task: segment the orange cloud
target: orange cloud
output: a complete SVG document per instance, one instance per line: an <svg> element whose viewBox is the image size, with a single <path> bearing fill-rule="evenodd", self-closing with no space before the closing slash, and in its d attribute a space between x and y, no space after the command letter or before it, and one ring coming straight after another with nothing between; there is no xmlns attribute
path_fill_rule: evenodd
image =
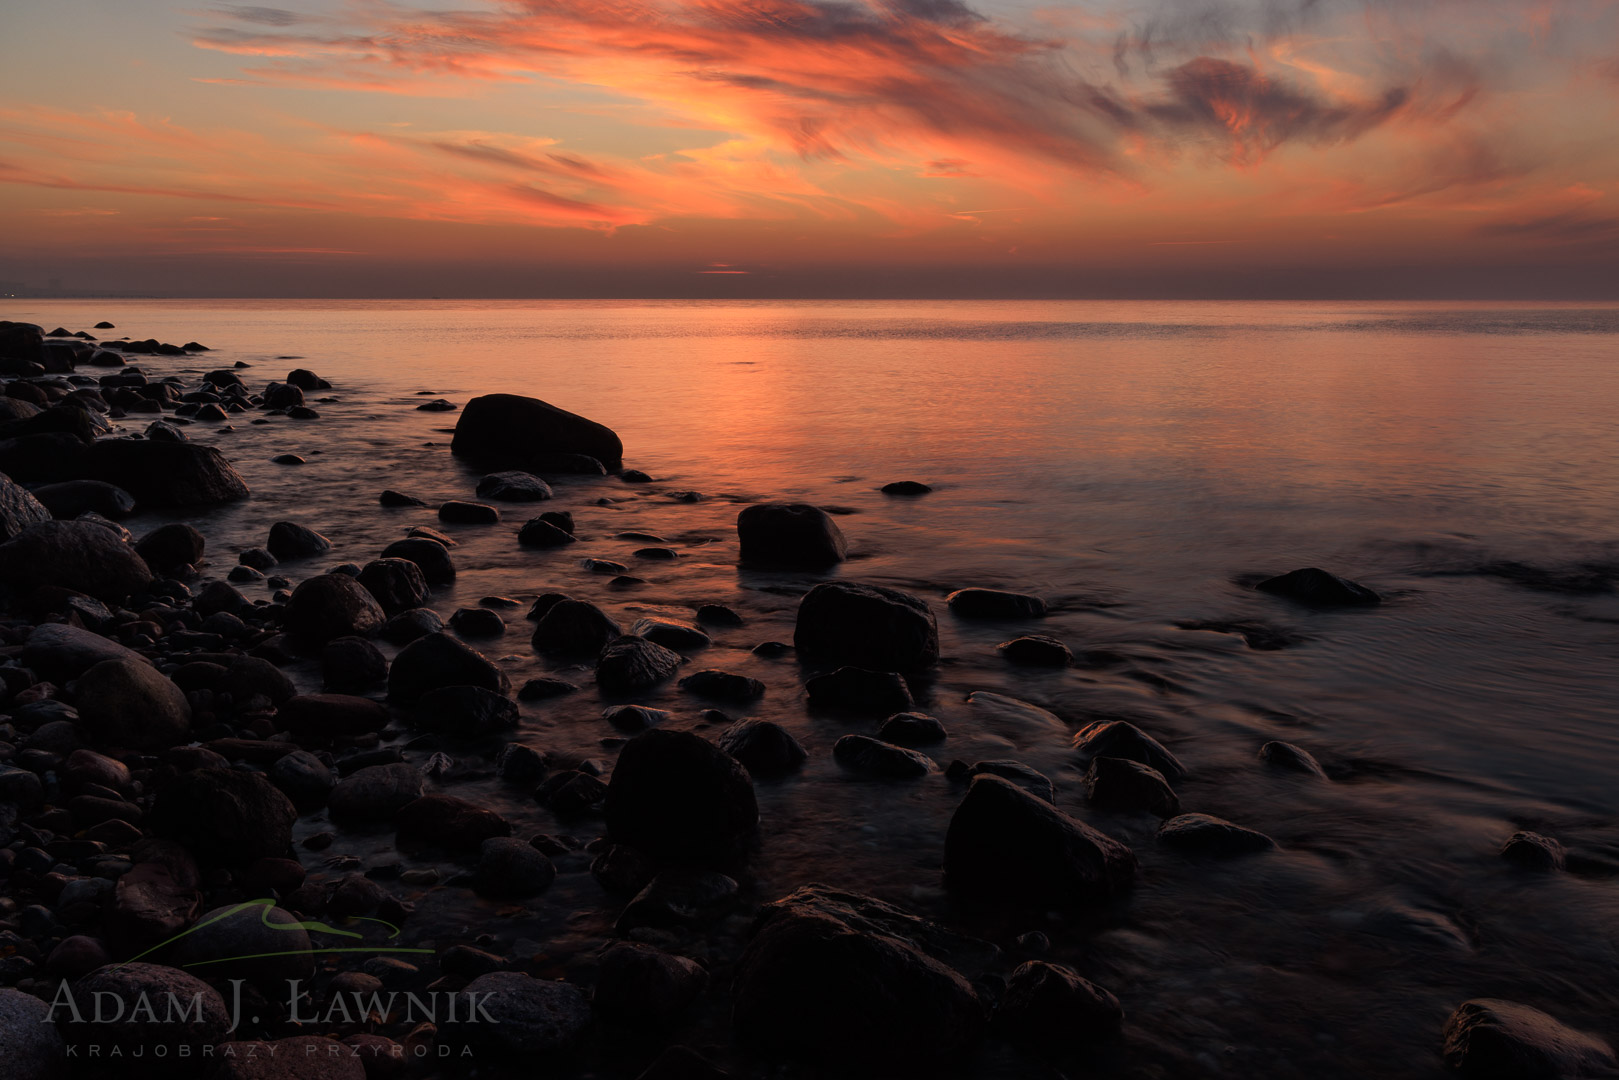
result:
<svg viewBox="0 0 1619 1080"><path fill-rule="evenodd" d="M1348 234L1347 243L1429 243L1463 247L1565 249L1578 228L1602 230L1607 216L1555 196L1580 183L1597 192L1619 183L1619 154L1598 137L1613 109L1602 42L1619 41L1619 9L1593 0L1266 0L1187 0L1041 12L1021 22L989 17L955 0L498 0L491 9L424 12L382 0L366 0L325 16L234 4L218 9L189 39L215 57L194 79L231 113L181 124L156 109L105 110L22 103L0 110L0 184L173 203L166 243L319 254L322 230L339 217L465 226L525 226L610 238L633 232L639 245L729 243L749 229L747 250L692 250L693 273L730 272L734 259L790 250L806 259L866 249L932 261L984 250L1031 259L1230 247L1231 257L1293 251L1301 235ZM240 220L186 223L211 202L322 218L294 241L277 245ZM388 104L388 110L328 108L348 95ZM61 225L93 216L56 206Z"/></svg>

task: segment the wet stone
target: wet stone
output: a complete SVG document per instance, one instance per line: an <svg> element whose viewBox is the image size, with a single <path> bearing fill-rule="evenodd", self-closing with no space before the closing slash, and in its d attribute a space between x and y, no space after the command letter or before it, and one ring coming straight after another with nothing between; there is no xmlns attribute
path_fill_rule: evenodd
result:
<svg viewBox="0 0 1619 1080"><path fill-rule="evenodd" d="M690 693L715 699L745 702L755 700L765 695L766 686L758 680L732 673L713 669L706 669L682 678L679 682L680 687Z"/></svg>
<svg viewBox="0 0 1619 1080"><path fill-rule="evenodd" d="M1279 741L1270 741L1262 745L1258 754L1259 760L1268 766L1281 771L1293 772L1325 779L1326 774L1319 762L1307 751L1290 743Z"/></svg>
<svg viewBox="0 0 1619 1080"><path fill-rule="evenodd" d="M886 719L878 730L878 738L890 743L903 746L921 746L945 741L947 733L943 723L935 717L919 712L900 712Z"/></svg>
<svg viewBox="0 0 1619 1080"><path fill-rule="evenodd" d="M1194 854L1227 857L1270 850L1276 847L1275 841L1262 833L1207 814L1191 813L1170 818L1161 825L1158 832L1158 841L1164 845Z"/></svg>
<svg viewBox="0 0 1619 1080"><path fill-rule="evenodd" d="M807 752L787 730L775 722L755 719L745 719L734 722L720 734L716 742L718 747L739 761L753 776L764 777L778 776L797 770L807 759Z"/></svg>
<svg viewBox="0 0 1619 1080"><path fill-rule="evenodd" d="M1143 811L1165 818L1177 815L1180 806L1178 797L1163 776L1149 766L1123 758L1098 757L1093 759L1085 777L1089 801L1100 809L1128 812Z"/></svg>
<svg viewBox="0 0 1619 1080"><path fill-rule="evenodd" d="M830 673L814 677L806 682L805 687L811 706L857 712L887 714L909 710L914 703L904 677L896 672L881 672L846 665Z"/></svg>
<svg viewBox="0 0 1619 1080"><path fill-rule="evenodd" d="M854 734L841 737L834 746L833 755L840 765L852 771L874 776L909 779L925 776L936 770L931 760L921 753L863 735Z"/></svg>
<svg viewBox="0 0 1619 1080"><path fill-rule="evenodd" d="M1044 635L1025 635L997 645L997 652L1006 660L1015 664L1034 667L1064 667L1073 663L1073 654L1067 645L1055 638Z"/></svg>

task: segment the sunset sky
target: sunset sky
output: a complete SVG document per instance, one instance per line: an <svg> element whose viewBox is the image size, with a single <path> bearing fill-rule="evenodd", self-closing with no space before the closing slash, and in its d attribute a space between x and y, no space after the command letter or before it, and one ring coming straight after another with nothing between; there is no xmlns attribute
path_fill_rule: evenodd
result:
<svg viewBox="0 0 1619 1080"><path fill-rule="evenodd" d="M1619 296L1619 4L1609 0L1107 0L846 0L440 0L420 7L381 0L307 0L285 7L130 0L10 0L0 12L0 281L180 295L487 296L604 295L1424 295Z"/></svg>

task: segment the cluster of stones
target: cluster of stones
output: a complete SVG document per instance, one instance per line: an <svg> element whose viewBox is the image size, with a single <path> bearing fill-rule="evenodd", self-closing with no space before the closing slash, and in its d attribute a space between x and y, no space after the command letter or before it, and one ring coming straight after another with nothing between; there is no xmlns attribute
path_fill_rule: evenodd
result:
<svg viewBox="0 0 1619 1080"><path fill-rule="evenodd" d="M669 681L738 615L712 604L687 621L644 618L626 629L593 601L542 593L529 611L535 650L592 659L618 749L614 762L557 755L509 737L521 717L507 674L462 639L503 632L500 596L443 621L427 602L456 575L450 537L421 526L375 556L294 582L280 573L331 550L328 539L293 521L280 522L221 579L204 577L206 537L186 524L164 525L136 541L113 520L137 506L201 505L247 495L218 451L149 428L145 439L109 439L99 419L159 410L198 421L256 408L293 414L322 382L306 371L251 395L233 372L211 372L195 391L171 381L55 380L61 341L0 323L0 364L14 412L0 438L0 469L53 458L32 439L72 440L75 475L0 476L0 677L4 697L0 763L0 1035L9 1077L56 1077L71 1049L94 1044L116 1070L167 1076L389 1077L452 1052L501 1069L556 1067L597 1039L652 1035L646 1078L729 1075L678 1039L700 1002L728 996L738 1048L765 1061L810 1060L833 1071L905 1076L961 1067L993 1039L1057 1068L1083 1067L1124 1031L1120 997L1041 953L1046 912L1113 918L1127 904L1138 861L1133 850L1059 806L1052 780L1019 760L953 761L942 773L964 785L944 839L943 883L966 915L1007 929L1000 945L966 935L879 900L817 883L756 908L746 949L725 961L726 981L683 952L745 906L749 857L772 838L761 824L753 780L797 771L810 753L781 725L730 718L712 742L633 699ZM824 579L802 594L792 643L763 643L760 652L798 654L807 707L823 717L882 719L874 734L845 733L830 752L846 770L905 783L941 772L926 749L949 741L943 723L918 708L916 686L941 660L937 617L926 599L874 584ZM317 965L312 935L359 918L409 926L412 888L464 888L505 903L534 902L579 858L621 909L589 984L554 978L543 957L500 956L487 936L414 955ZM543 475L617 475L638 483L610 429L534 399L492 394L461 410L453 452L494 468L477 486L478 497L521 506L554 497ZM1093 812L1155 816L1166 857L1235 858L1276 848L1267 835L1180 805L1187 769L1164 744L1128 721L1085 725L1070 736ZM1614 1066L1606 1045L1520 1004L1481 1000L1461 1006L1445 1033L1445 1059L1463 1075L1483 1075L1506 1054L1550 1075ZM812 505L750 505L736 521L741 562L749 566L821 574L846 559L849 543L830 516ZM603 835L587 844L546 833L523 838L508 817L439 789L450 760L438 748L492 749L498 777L566 821L601 822ZM463 868L446 880L434 869L367 874L343 863L309 874L303 860L330 847L339 828L390 835L401 853L435 852ZM397 987L480 1000L482 1014L420 1021L332 1009ZM953 617L1026 626L1047 613L1038 597L970 587L945 598ZM74 1000L175 996L197 1008L144 1021L98 1022L61 1007L63 986ZM1268 580L1260 588L1309 603L1371 604L1376 594L1319 570ZM704 668L678 680L697 700L746 706L770 688L738 673ZM1014 663L1068 664L1073 653L1056 638L1024 633L1000 647ZM572 515L549 510L521 526L518 543L544 549L573 541ZM1301 747L1268 742L1260 760L1323 783L1327 772ZM1069 725L1028 703L979 692L974 708L1016 713L1068 738ZM1520 833L1504 853L1520 865L1557 869L1555 842ZM445 523L497 523L494 505L458 499L438 508ZM312 1036L278 997L293 980L309 988L305 1007L327 1018ZM574 688L542 678L515 695L530 702ZM288 672L315 663L323 689L303 693ZM68 343L74 362L98 363L82 336ZM927 494L926 486L906 481L884 490L901 498ZM265 581L270 599L251 602L236 586ZM198 1053L160 1060L155 1047L185 1045ZM407 493L383 492L384 506L421 505ZM297 822L330 821L294 846ZM232 999L255 1017L233 1032ZM180 448L173 458L139 458L150 448Z"/></svg>

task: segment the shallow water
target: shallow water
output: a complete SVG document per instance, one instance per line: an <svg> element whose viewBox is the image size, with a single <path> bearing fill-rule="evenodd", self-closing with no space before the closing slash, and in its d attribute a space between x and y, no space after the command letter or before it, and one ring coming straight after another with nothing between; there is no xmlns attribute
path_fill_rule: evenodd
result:
<svg viewBox="0 0 1619 1080"><path fill-rule="evenodd" d="M447 454L454 415L416 412L420 390L458 402L492 390L532 394L611 425L653 485L562 479L553 508L573 510L584 542L557 553L518 548L519 506L498 527L450 526L460 578L433 598L443 615L493 593L524 599L555 589L595 601L624 621L724 602L748 618L691 662L760 677L770 692L749 714L783 722L813 753L801 776L759 785L765 832L749 893L768 900L810 880L869 892L959 924L938 880L944 830L962 789L940 775L902 784L845 777L828 756L838 735L875 726L805 712L798 664L749 654L761 640L791 640L796 597L814 577L738 571L733 524L741 502L786 498L837 507L854 556L836 575L909 589L935 603L945 657L923 705L952 731L937 760L1015 757L1051 775L1064 810L1133 845L1143 868L1130 903L1101 925L1048 922L1057 955L1120 995L1132 1036L1118 1066L1157 1075L1428 1076L1438 1073L1439 1027L1466 997L1500 996L1538 1005L1577 1027L1619 1034L1619 510L1619 307L1290 303L535 303L18 301L6 317L78 329L109 318L122 334L213 345L203 358L140 358L151 373L198 372L246 360L252 386L304 365L334 382L320 420L236 426L216 438L255 491L253 500L196 517L220 574L278 518L300 520L334 540L331 562L364 561L434 512L377 507L383 486L438 500L470 496L476 477ZM1188 767L1182 808L1227 816L1275 836L1281 851L1214 865L1155 848L1152 819L1090 812L1064 733L987 721L964 701L976 689L1038 702L1075 727L1093 715L1127 715L1170 746ZM504 915L460 889L419 890L410 936L524 938L574 975L617 912L578 860L540 901ZM1253 576L1318 564L1379 590L1386 602L1373 610L1316 613L1252 591ZM523 708L526 742L610 760L601 700L592 690ZM940 601L967 584L1037 592L1055 607L1036 627L958 623ZM527 829L595 835L597 825L565 823L490 779L491 763L473 754L458 761L455 793L486 799ZM1119 659L1057 673L1007 668L993 646L1027 628ZM1528 826L1564 840L1582 872L1539 877L1512 872L1495 854L1509 833ZM684 557L633 568L649 584L620 592L578 565L583 555L634 563L631 529L668 536ZM552 673L589 687L589 670L554 666L532 653L519 609L501 642L477 641L515 680ZM1254 759L1259 744L1279 737L1305 746L1329 768L1331 783L1272 773ZM1297 639L1285 649L1255 650L1238 635L1178 628L1193 620L1256 622ZM694 726L703 706L670 685L649 699ZM709 947L720 985L744 923L737 919ZM886 498L876 488L897 478L927 481L936 492L920 499ZM350 849L370 864L399 860L384 834ZM988 1057L981 1075L1026 1075L1023 1062ZM1007 946L1021 927L967 925ZM719 1004L696 1040L724 1038ZM303 468L269 463L285 451L307 456Z"/></svg>

